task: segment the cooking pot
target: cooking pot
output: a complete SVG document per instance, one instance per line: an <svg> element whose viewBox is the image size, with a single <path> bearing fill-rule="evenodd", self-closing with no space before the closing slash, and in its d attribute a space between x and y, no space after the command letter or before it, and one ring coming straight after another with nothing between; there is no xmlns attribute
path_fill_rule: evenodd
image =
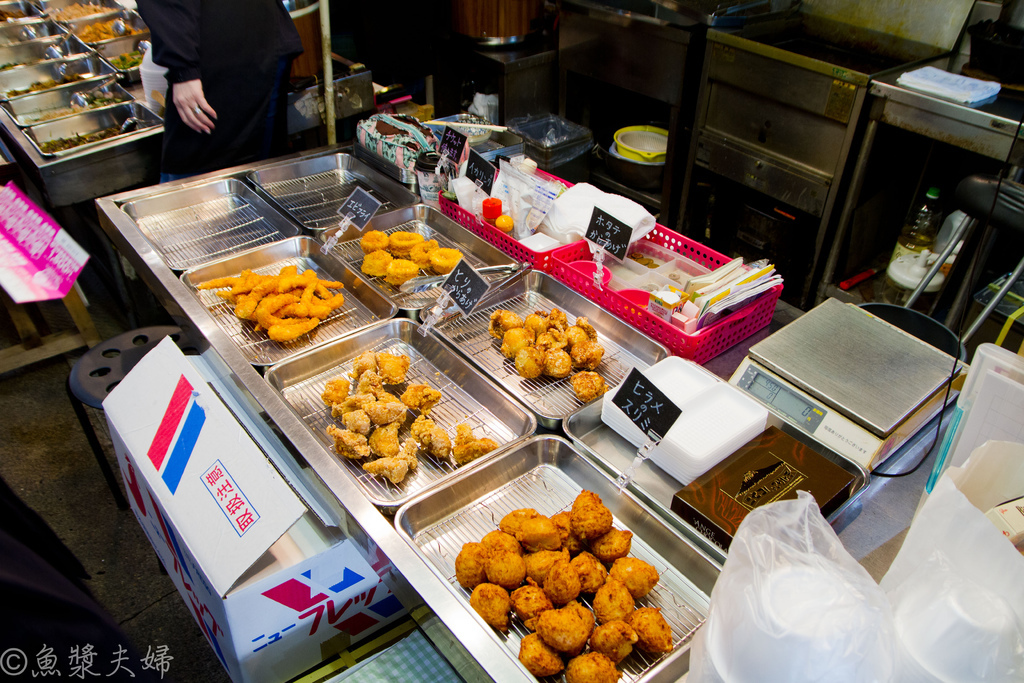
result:
<svg viewBox="0 0 1024 683"><path fill-rule="evenodd" d="M601 150L609 173L613 178L626 185L635 189L648 190L656 190L661 189L665 162L646 162L627 159L618 152L616 144L613 142L607 152Z"/></svg>

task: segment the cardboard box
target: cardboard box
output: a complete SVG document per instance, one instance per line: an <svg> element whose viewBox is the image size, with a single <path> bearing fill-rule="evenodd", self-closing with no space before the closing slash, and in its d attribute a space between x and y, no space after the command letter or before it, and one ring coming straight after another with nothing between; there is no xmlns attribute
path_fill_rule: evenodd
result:
<svg viewBox="0 0 1024 683"><path fill-rule="evenodd" d="M286 681L407 613L382 580L392 566L375 548L368 559L356 543L336 529L324 527L306 508L197 370L169 339L164 340L134 368L104 401L104 409L132 510L208 641L234 682Z"/></svg>

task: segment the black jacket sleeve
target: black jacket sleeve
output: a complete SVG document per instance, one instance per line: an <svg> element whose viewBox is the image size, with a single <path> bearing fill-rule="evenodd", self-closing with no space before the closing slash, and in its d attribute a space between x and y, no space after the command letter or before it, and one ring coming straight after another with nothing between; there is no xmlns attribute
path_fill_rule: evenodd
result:
<svg viewBox="0 0 1024 683"><path fill-rule="evenodd" d="M138 11L149 28L153 38L154 62L168 69L168 82L177 83L200 78L200 11L201 0L137 0Z"/></svg>

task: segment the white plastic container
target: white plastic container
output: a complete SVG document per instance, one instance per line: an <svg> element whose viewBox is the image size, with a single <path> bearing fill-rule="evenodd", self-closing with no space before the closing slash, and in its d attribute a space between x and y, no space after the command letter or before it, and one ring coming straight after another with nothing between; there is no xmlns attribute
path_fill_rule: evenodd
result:
<svg viewBox="0 0 1024 683"><path fill-rule="evenodd" d="M904 306L939 256L927 250L918 254L913 253L900 256L890 263L886 271L885 285L883 291L883 298L886 303ZM939 270L925 288L922 294L915 303L914 307L925 311L945 280L945 275Z"/></svg>
<svg viewBox="0 0 1024 683"><path fill-rule="evenodd" d="M165 108L168 85L166 78L167 69L153 62L152 54L153 49L145 51L140 67L141 80L147 107L162 116Z"/></svg>

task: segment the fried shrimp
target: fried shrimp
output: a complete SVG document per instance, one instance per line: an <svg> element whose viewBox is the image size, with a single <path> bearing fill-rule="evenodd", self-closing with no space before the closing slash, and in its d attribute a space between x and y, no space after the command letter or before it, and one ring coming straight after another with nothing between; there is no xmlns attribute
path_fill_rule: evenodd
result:
<svg viewBox="0 0 1024 683"><path fill-rule="evenodd" d="M388 249L395 257L405 259L410 255L411 251L417 244L422 243L425 239L421 234L413 232L399 231L391 234L388 238Z"/></svg>
<svg viewBox="0 0 1024 683"><path fill-rule="evenodd" d="M309 318L311 319L292 323L271 325L267 330L268 337L273 341L278 342L291 342L312 331L321 321L317 318Z"/></svg>
<svg viewBox="0 0 1024 683"><path fill-rule="evenodd" d="M360 269L362 273L375 277L385 277L394 259L388 252L382 250L369 253L363 259Z"/></svg>
<svg viewBox="0 0 1024 683"><path fill-rule="evenodd" d="M438 274L447 274L451 272L462 258L463 254L458 249L443 248L439 248L430 252L428 256L430 264L431 270Z"/></svg>

